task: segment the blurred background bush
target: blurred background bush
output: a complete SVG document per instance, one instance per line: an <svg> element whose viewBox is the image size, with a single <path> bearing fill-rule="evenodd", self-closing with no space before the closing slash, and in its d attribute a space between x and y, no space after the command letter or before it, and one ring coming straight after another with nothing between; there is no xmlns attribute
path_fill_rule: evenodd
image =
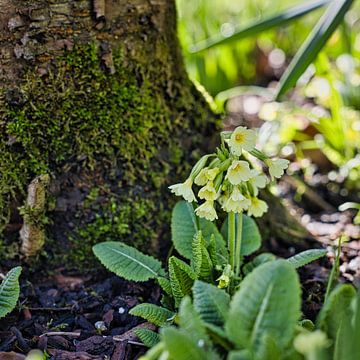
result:
<svg viewBox="0 0 360 360"><path fill-rule="evenodd" d="M179 19L179 34L190 78L204 91L215 110L226 113L225 127L231 128L240 124L259 128L262 148L272 155L279 153L296 163L293 169L301 170L301 177L310 183L316 173L325 174L331 190L339 193L356 201L359 197L360 183L360 3L352 0L311 0L304 2L297 0L191 0L177 0ZM287 75L286 70L294 57L298 60L298 74L289 86L278 98L276 93ZM329 36L321 43L314 44L327 30ZM324 25L317 38L314 34L321 21ZM308 60L311 66L300 66ZM299 58L301 51L304 56Z"/></svg>

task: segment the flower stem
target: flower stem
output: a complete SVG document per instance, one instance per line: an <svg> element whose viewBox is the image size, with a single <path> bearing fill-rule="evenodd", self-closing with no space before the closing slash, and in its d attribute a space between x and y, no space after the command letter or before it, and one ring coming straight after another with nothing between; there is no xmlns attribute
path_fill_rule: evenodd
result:
<svg viewBox="0 0 360 360"><path fill-rule="evenodd" d="M239 276L240 272L241 258L241 251L242 235L243 219L242 212L236 215L237 219L236 239L235 258L235 276Z"/></svg>
<svg viewBox="0 0 360 360"><path fill-rule="evenodd" d="M229 256L229 260L232 271L236 270L235 269L235 251L236 237L236 233L235 235L236 230L235 213L233 212L229 212L228 217L228 240Z"/></svg>

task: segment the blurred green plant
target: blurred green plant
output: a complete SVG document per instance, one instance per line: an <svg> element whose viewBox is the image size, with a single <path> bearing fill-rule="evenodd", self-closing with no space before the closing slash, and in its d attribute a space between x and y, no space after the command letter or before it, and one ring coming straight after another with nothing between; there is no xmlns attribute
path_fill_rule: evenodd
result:
<svg viewBox="0 0 360 360"><path fill-rule="evenodd" d="M189 51L191 46L207 38L212 38L214 34L226 37L233 34L240 24L248 24L250 19L257 21L283 10L288 7L296 4L299 0L290 0L285 3L283 0L248 0L238 1L228 0L218 1L196 0L190 2L185 0L177 0L179 17L178 26L178 32L183 47L186 64L191 78L196 80L204 86L209 93L213 96L222 91L239 84L252 84L262 81L259 71L265 71L261 53L267 55L274 49L281 48L283 52L291 56L295 53L304 39L306 34L318 16L317 12L294 22L287 27L274 28L262 33L258 33L256 37L247 37L238 42L234 42L217 47L212 48L205 52L194 53Z"/></svg>
<svg viewBox="0 0 360 360"><path fill-rule="evenodd" d="M300 77L317 56L328 40L333 33L343 20L347 12L350 8L354 0L335 0L330 3L326 11L313 29L305 42L296 54L281 78L276 93L276 99L278 99L294 86Z"/></svg>
<svg viewBox="0 0 360 360"><path fill-rule="evenodd" d="M357 212L353 220L353 223L356 225L360 225L360 203L350 202L346 202L339 206L339 210L341 211L345 211L350 209L354 209L358 211Z"/></svg>
<svg viewBox="0 0 360 360"><path fill-rule="evenodd" d="M279 0L270 1L265 0L234 2L223 1L219 3L198 0L192 5L182 0L178 0L178 6L180 15L179 32L185 51L186 60L190 76L198 81L213 95L218 93L239 83L265 83L269 80L264 73L260 74L267 66L266 61L270 59L272 50L283 67L287 56L291 57L296 53L295 57L281 79L276 95L277 99L286 92L296 81L314 59L324 45L341 23L342 36L332 37L331 51L337 54L349 48L352 41L351 27L356 23L353 16L343 22L344 18L354 0L316 0L292 7L294 1L286 2ZM314 28L314 16L303 16L327 5L327 10ZM245 26L237 26L244 22L250 25ZM283 28L287 23L291 23L291 27ZM266 60L262 58L264 54L270 57ZM249 24L248 18L256 19ZM305 35L311 32L305 42ZM253 41L256 35L256 47ZM283 69L276 74L281 75Z"/></svg>
<svg viewBox="0 0 360 360"><path fill-rule="evenodd" d="M357 98L351 95L360 89L360 71L359 62L348 54L343 54L337 58L336 64L331 63L325 53L320 53L314 67L309 70L304 76L293 101L283 102L269 102L264 104L259 113L259 117L266 121L260 130L259 138L264 147L264 151L270 154L274 152L290 156L296 155L297 159L303 159L314 150L321 151L336 168L329 173L329 179L344 183L348 189L360 189L360 143L359 139L360 123L360 109Z"/></svg>
<svg viewBox="0 0 360 360"><path fill-rule="evenodd" d="M333 290L318 315L316 325L307 319L300 320L301 289L297 274L285 260L277 260L260 265L244 279L240 288L231 299L225 291L214 286L197 280L192 288L192 301L188 295L182 299L178 313L173 319L173 323L162 327L159 334L155 334L150 339L149 334L142 332L139 337L147 340L152 347L140 360L151 360L162 359L183 360L187 359L198 360L216 359L239 360L346 360L357 359L360 349L360 296L352 285L340 285Z"/></svg>

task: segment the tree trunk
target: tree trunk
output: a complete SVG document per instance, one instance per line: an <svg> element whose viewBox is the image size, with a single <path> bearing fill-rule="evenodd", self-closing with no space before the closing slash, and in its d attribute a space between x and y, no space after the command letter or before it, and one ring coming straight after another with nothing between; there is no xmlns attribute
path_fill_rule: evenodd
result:
<svg viewBox="0 0 360 360"><path fill-rule="evenodd" d="M0 169L0 212L2 233L0 258L1 262L38 255L54 267L60 264L70 267L90 266L92 262L91 247L95 242L107 240L122 240L150 251L158 248L169 221L169 210L175 200L166 187L182 178L189 170L188 166L210 145L210 137L216 133L217 121L186 75L176 34L175 0L0 0Z"/></svg>

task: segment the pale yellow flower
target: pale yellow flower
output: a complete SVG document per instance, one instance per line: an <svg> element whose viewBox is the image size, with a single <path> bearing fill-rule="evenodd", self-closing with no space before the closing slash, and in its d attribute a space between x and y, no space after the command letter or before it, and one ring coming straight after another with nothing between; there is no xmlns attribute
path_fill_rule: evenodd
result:
<svg viewBox="0 0 360 360"><path fill-rule="evenodd" d="M218 287L221 288L225 288L229 286L230 284L231 278L233 275L233 273L231 269L231 267L229 264L224 267L222 275L215 281L219 281Z"/></svg>
<svg viewBox="0 0 360 360"><path fill-rule="evenodd" d="M294 348L301 354L307 356L311 354L315 354L321 349L326 348L331 345L331 341L327 337L325 333L319 330L316 330L312 332L305 332L298 334L294 340Z"/></svg>
<svg viewBox="0 0 360 360"><path fill-rule="evenodd" d="M232 192L230 196L223 204L223 210L227 212L241 213L244 210L248 209L251 203L251 201L244 196L237 187L235 187Z"/></svg>
<svg viewBox="0 0 360 360"><path fill-rule="evenodd" d="M271 176L272 179L277 178L279 178L284 174L285 168L286 170L289 164L289 161L285 159L268 159L264 161L269 168L269 172Z"/></svg>
<svg viewBox="0 0 360 360"><path fill-rule="evenodd" d="M241 201L245 199L244 195L243 195L238 187L234 187L231 193L230 198L234 201Z"/></svg>
<svg viewBox="0 0 360 360"><path fill-rule="evenodd" d="M256 135L255 131L242 126L238 126L233 132L228 142L231 151L234 155L238 155L239 157L242 153L242 150L250 151L253 150L256 144Z"/></svg>
<svg viewBox="0 0 360 360"><path fill-rule="evenodd" d="M206 167L202 169L197 176L196 176L194 181L196 185L200 186L204 186L209 181L213 181L217 175L219 173L220 169L216 167L212 169Z"/></svg>
<svg viewBox="0 0 360 360"><path fill-rule="evenodd" d="M240 160L234 160L231 165L228 169L226 177L230 182L233 185L238 185L243 181L248 181L251 177L251 173L250 168L248 162Z"/></svg>
<svg viewBox="0 0 360 360"><path fill-rule="evenodd" d="M259 191L258 192L259 187L261 189L265 188L268 180L266 176L261 174L256 170L255 169L251 169L251 178L249 179L249 183L250 183L254 191L254 195L257 196Z"/></svg>
<svg viewBox="0 0 360 360"><path fill-rule="evenodd" d="M265 201L261 200L256 197L252 197L251 199L251 203L248 209L248 216L261 217L268 209L268 207Z"/></svg>
<svg viewBox="0 0 360 360"><path fill-rule="evenodd" d="M230 283L230 277L224 274L223 274L215 281L219 281L218 288L223 289L228 287Z"/></svg>
<svg viewBox="0 0 360 360"><path fill-rule="evenodd" d="M216 177L218 174L220 170L220 169L216 167L212 169L208 169L206 175L209 181L213 181Z"/></svg>
<svg viewBox="0 0 360 360"><path fill-rule="evenodd" d="M203 168L195 178L194 181L196 185L200 186L204 186L207 182L208 181L207 174L208 168Z"/></svg>
<svg viewBox="0 0 360 360"><path fill-rule="evenodd" d="M212 201L216 200L217 196L217 193L212 181L209 181L206 186L202 187L199 192L198 195L200 199L210 200Z"/></svg>
<svg viewBox="0 0 360 360"><path fill-rule="evenodd" d="M183 183L181 183L169 186L170 191L173 193L177 196L181 196L188 202L196 202L196 199L192 189L192 186L193 182L191 178L189 178Z"/></svg>
<svg viewBox="0 0 360 360"><path fill-rule="evenodd" d="M208 200L201 205L197 208L195 210L196 215L201 218L204 218L210 221L213 221L218 218L216 211L214 207L214 201Z"/></svg>

